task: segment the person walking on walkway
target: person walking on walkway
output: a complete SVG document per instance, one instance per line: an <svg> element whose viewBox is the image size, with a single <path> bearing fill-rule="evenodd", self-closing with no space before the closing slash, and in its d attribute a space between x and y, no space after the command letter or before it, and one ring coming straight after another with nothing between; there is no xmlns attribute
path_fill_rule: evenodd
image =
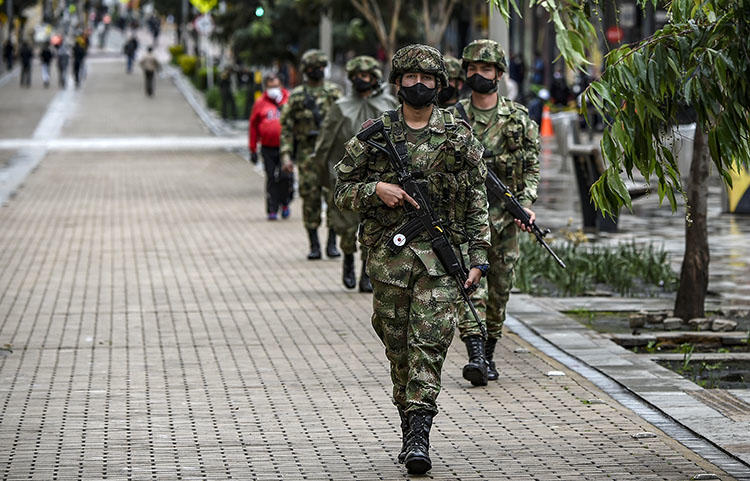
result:
<svg viewBox="0 0 750 481"><path fill-rule="evenodd" d="M58 47L57 59L58 73L59 79L58 77L59 88L66 89L67 72L70 56L69 49L66 43L63 40Z"/></svg>
<svg viewBox="0 0 750 481"><path fill-rule="evenodd" d="M338 210L333 200L333 190L336 180L334 166L344 155L344 145L354 135L366 120L377 117L384 111L395 108L398 104L397 100L389 94L384 92L380 84L382 73L381 65L375 58L368 56L357 56L348 61L346 65L347 76L352 83L353 89L352 93L336 101L323 120L314 155L314 162L323 173L323 184L332 192L328 199L330 216L328 220L340 238L341 249L344 254L342 282L347 289L355 288L357 279L355 274L354 257L359 218L355 212ZM366 272L367 250L361 246L361 272L359 280L359 292L372 292L372 287Z"/></svg>
<svg viewBox="0 0 750 481"><path fill-rule="evenodd" d="M328 63L328 57L320 50L309 50L302 55L301 66L306 78L306 82L292 90L288 102L282 110L281 121L282 127L280 149L283 170L291 171L295 162L299 172L299 191L303 204L303 221L309 237L310 251L307 258L313 260L322 258L317 230L321 223L321 208L324 194L320 176L320 170L313 162L311 157L322 121L331 105L343 94L337 85L324 80L324 70ZM330 259L341 255L336 245L336 235L333 228L329 225L326 253Z"/></svg>
<svg viewBox="0 0 750 481"><path fill-rule="evenodd" d="M49 87L50 79L50 69L52 60L54 56L49 44L50 43L45 43L40 53L41 67L42 78L44 87L47 88Z"/></svg>
<svg viewBox="0 0 750 481"><path fill-rule="evenodd" d="M21 68L20 83L21 87L30 88L31 84L33 55L33 50L27 41L23 41L19 51L19 56L21 63Z"/></svg>
<svg viewBox="0 0 750 481"><path fill-rule="evenodd" d="M136 54L139 44L135 34L132 34L131 36L125 44L123 48L123 51L126 56L126 73L131 74Z"/></svg>
<svg viewBox="0 0 750 481"><path fill-rule="evenodd" d="M404 462L409 474L423 474L432 468L429 452L429 435L433 419L438 410L436 400L441 388L441 370L456 324L456 307L460 297L455 278L447 273L434 250L428 234L422 231L408 243L399 231L409 218L405 205L410 204L414 210L422 208L397 182L397 171L387 157L355 136L346 144L344 157L336 166L337 180L334 199L340 209L358 211L363 223L359 241L369 249L368 268L374 291L372 325L384 345L393 384L393 401L399 412L403 437L399 461ZM401 109L389 111L379 117L383 129L372 137L376 142L388 135L398 152L406 152L410 172L417 173L437 217L442 218L442 229L455 249L459 244L468 243L471 269L463 287L469 288L477 284L487 268L487 250L489 243L487 200L484 182L486 170L482 156L482 147L467 125L449 112L434 106L439 88L449 84L441 52L429 46L411 45L401 49L393 56L390 81L396 84L402 104ZM376 121L368 121L363 127L377 127Z"/></svg>
<svg viewBox="0 0 750 481"><path fill-rule="evenodd" d="M82 82L85 74L84 70L85 68L84 64L87 51L84 38L80 37L74 42L73 53L73 70L75 85L76 89L80 88Z"/></svg>
<svg viewBox="0 0 750 481"><path fill-rule="evenodd" d="M221 114L223 119L234 120L237 118L237 110L232 87L232 75L234 71L233 67L228 64L222 71L219 77L219 87L221 98Z"/></svg>
<svg viewBox="0 0 750 481"><path fill-rule="evenodd" d="M6 67L6 71L12 70L15 58L15 47L11 38L7 38L3 45L3 59L5 62Z"/></svg>
<svg viewBox="0 0 750 481"><path fill-rule="evenodd" d="M283 170L281 164L279 150L281 130L280 115L280 109L287 101L290 92L283 88L280 80L277 74L267 74L263 80L264 92L260 98L254 103L249 120L249 147L252 163L256 165L258 161L257 148L259 140L261 145L261 152L266 174L266 211L268 220L276 220L280 207L282 218L288 218L290 214L289 205L292 199L293 189L293 172Z"/></svg>
<svg viewBox="0 0 750 481"><path fill-rule="evenodd" d="M539 161L540 143L537 124L530 119L525 107L499 95L497 91L498 83L507 67L505 56L501 46L495 41L485 39L472 42L463 50L462 65L466 72L468 86L472 89L471 97L459 101L453 108L456 116L462 118L469 124L484 147L484 156L488 166L513 192L534 221L536 215L529 209L536 199L540 173ZM488 337L485 341L470 312L464 309L459 324L460 337L466 344L469 360L463 371L464 377L476 385L485 385L487 379L496 380L499 376L493 357L496 344L502 334L502 328L506 315L506 306L515 277L515 267L519 257L518 229L527 230L526 226L519 225L506 210L503 200L489 197L489 210L491 245L489 253L490 268L487 276L486 289L483 285L475 294L477 308L485 317Z"/></svg>
<svg viewBox="0 0 750 481"><path fill-rule="evenodd" d="M145 82L145 89L146 95L150 97L154 95L154 81L155 73L162 69L160 64L153 54L153 48L148 46L147 53L140 61L140 66L144 72Z"/></svg>

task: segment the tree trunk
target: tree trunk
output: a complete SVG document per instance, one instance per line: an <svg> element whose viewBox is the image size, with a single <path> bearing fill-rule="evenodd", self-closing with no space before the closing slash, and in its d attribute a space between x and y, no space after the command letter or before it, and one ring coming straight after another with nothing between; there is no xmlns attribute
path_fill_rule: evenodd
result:
<svg viewBox="0 0 750 481"><path fill-rule="evenodd" d="M693 318L705 316L705 300L708 284L709 250L707 228L707 207L709 164L709 157L705 134L697 124L688 183L685 251L681 271L680 284L675 303L674 315L687 321Z"/></svg>

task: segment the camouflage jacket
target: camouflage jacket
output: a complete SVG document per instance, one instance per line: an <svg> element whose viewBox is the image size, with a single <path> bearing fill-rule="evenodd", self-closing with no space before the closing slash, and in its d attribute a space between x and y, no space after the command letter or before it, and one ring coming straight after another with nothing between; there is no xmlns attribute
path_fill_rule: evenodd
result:
<svg viewBox="0 0 750 481"><path fill-rule="evenodd" d="M316 124L313 111L304 105L307 94L313 99L318 108L321 124L331 105L343 94L338 85L326 81L321 86L312 88L304 84L294 88L290 94L287 102L282 109L280 122L282 127L280 141L280 153L290 155L294 161L299 162L304 161L313 151L320 126Z"/></svg>
<svg viewBox="0 0 750 481"><path fill-rule="evenodd" d="M398 105L398 101L388 93L381 93L365 98L361 98L355 94L349 95L338 100L332 105L322 124L319 136L316 143L314 158L314 162L321 170L321 178L326 187L335 185L335 165L343 158L345 143L355 135L360 125L370 118L376 118L389 109L395 109Z"/></svg>
<svg viewBox="0 0 750 481"><path fill-rule="evenodd" d="M540 177L539 157L540 143L537 124L529 118L527 108L506 98L499 97L496 114L490 124L484 124L475 119L470 98L458 101L463 106L475 134L486 150L485 157L487 168L492 170L513 192L523 207L530 207L537 197L537 190ZM497 199L489 198L491 211L501 214L505 211L503 202ZM459 118L460 116L455 106L450 110Z"/></svg>
<svg viewBox="0 0 750 481"><path fill-rule="evenodd" d="M486 169L482 156L483 148L464 121L454 119L448 111L434 107L427 129L428 138L416 147L410 142L406 142L412 171L419 171L426 184L432 206L441 219L455 246L468 242L468 251L471 266L486 264L489 244L489 231L487 198L484 183ZM354 137L346 144L344 157L336 166L337 180L334 199L339 209L358 211L361 219L360 242L370 248L368 271L371 277L379 281L407 288L411 267L410 258L417 257L424 265L430 276L445 276L445 271L433 251L425 233L415 239L398 254L393 255L387 247L387 243L407 220L406 210L402 207L388 208L375 193L376 184L380 181L397 184L397 175L388 157ZM401 109L398 109L399 125L392 129L390 117L385 113L381 117L394 143L404 137L405 125ZM378 141L379 133L372 139Z"/></svg>

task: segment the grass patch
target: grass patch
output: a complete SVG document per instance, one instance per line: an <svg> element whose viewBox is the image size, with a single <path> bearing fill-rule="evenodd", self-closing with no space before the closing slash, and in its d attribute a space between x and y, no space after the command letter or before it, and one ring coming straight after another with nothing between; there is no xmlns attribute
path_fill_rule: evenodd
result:
<svg viewBox="0 0 750 481"><path fill-rule="evenodd" d="M662 248L652 244L638 245L634 241L613 246L600 246L592 245L578 237L569 236L566 240L555 241L549 244L566 264L568 269L561 269L546 251L527 235L520 235L520 258L517 266L515 287L523 292L536 295L561 296L578 296L597 291L605 291L631 297L656 296L666 292L675 292L678 285L678 276L669 265L668 253Z"/></svg>

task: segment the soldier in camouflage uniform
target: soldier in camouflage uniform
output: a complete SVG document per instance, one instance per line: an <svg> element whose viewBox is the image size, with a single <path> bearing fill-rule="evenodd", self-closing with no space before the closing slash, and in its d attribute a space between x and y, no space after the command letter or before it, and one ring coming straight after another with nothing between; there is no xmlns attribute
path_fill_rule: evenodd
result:
<svg viewBox="0 0 750 481"><path fill-rule="evenodd" d="M320 177L320 171L313 162L312 155L322 121L329 108L343 94L338 86L324 80L324 70L328 62L327 56L320 50L309 50L302 55L301 66L306 78L305 83L293 89L281 113L281 125L280 152L283 170L292 171L294 163L298 165L299 192L303 202L303 221L308 234L310 245L309 259L321 259L321 253L317 230L321 223L321 206L324 193ZM340 253L336 246L336 235L329 225L328 239L326 253L328 257L339 257Z"/></svg>
<svg viewBox="0 0 750 481"><path fill-rule="evenodd" d="M459 100L465 81L465 73L462 67L461 61L451 56L446 55L444 58L449 81L449 85L441 89L438 95L438 103L441 108L448 108L454 105Z"/></svg>
<svg viewBox="0 0 750 481"><path fill-rule="evenodd" d="M418 208L417 202L398 185L396 171L386 156L355 137L346 144L344 157L336 166L337 181L335 199L340 209L357 211L361 218L360 243L369 249L368 268L374 291L372 325L385 347L393 384L393 401L400 414L403 439L399 461L404 462L410 474L423 474L431 468L429 453L429 434L433 418L437 411L436 399L441 387L441 369L455 329L460 294L453 278L444 271L424 231L394 255L387 245L407 219L403 205L407 202ZM471 268L465 287L474 286L488 268L486 251L490 243L485 182L486 170L481 154L483 149L464 122L434 105L439 87L446 85L448 80L441 54L433 47L413 45L400 49L393 57L390 81L396 84L402 107L380 116L386 133L396 145L405 145L411 170L418 173L427 188L432 206L441 219L454 247L467 242ZM375 134L374 140L382 139L382 134Z"/></svg>
<svg viewBox="0 0 750 481"><path fill-rule="evenodd" d="M465 47L462 58L468 85L472 90L471 98L459 101L454 107L454 114L463 118L469 123L485 148L484 155L487 165L515 194L519 202L529 213L533 224L536 215L529 209L537 197L537 188L540 176L539 161L540 144L537 124L531 120L525 107L497 94L497 84L507 66L504 53L500 45L491 40L476 40ZM463 370L487 362L489 380L496 380L499 375L493 360L495 346L502 333L502 328L506 315L506 306L515 276L515 268L519 255L518 237L519 229L530 232L530 228L513 219L507 211L502 200L489 197L489 213L492 246L489 251L490 268L485 292L481 288L476 292L487 298L476 302L478 309L486 314L488 338L485 343L470 313L464 312L459 323L460 334L469 351L469 362Z"/></svg>
<svg viewBox="0 0 750 481"><path fill-rule="evenodd" d="M346 67L348 78L352 82L353 90L351 94L336 101L331 107L323 122L317 142L314 156L316 162L322 170L323 185L332 191L336 181L334 166L343 156L345 143L356 134L362 123L371 118L379 117L382 112L396 107L399 103L392 95L385 93L379 83L382 77L381 66L375 58L368 56L357 56L348 61ZM329 223L340 237L340 243L344 256L342 280L346 288L353 289L356 285L356 277L354 265L354 254L356 250L356 238L359 221L358 213L351 211L342 211L336 208L331 195L329 202ZM367 250L361 247L361 260L362 265L359 283L359 292L372 292L372 287L366 272Z"/></svg>

